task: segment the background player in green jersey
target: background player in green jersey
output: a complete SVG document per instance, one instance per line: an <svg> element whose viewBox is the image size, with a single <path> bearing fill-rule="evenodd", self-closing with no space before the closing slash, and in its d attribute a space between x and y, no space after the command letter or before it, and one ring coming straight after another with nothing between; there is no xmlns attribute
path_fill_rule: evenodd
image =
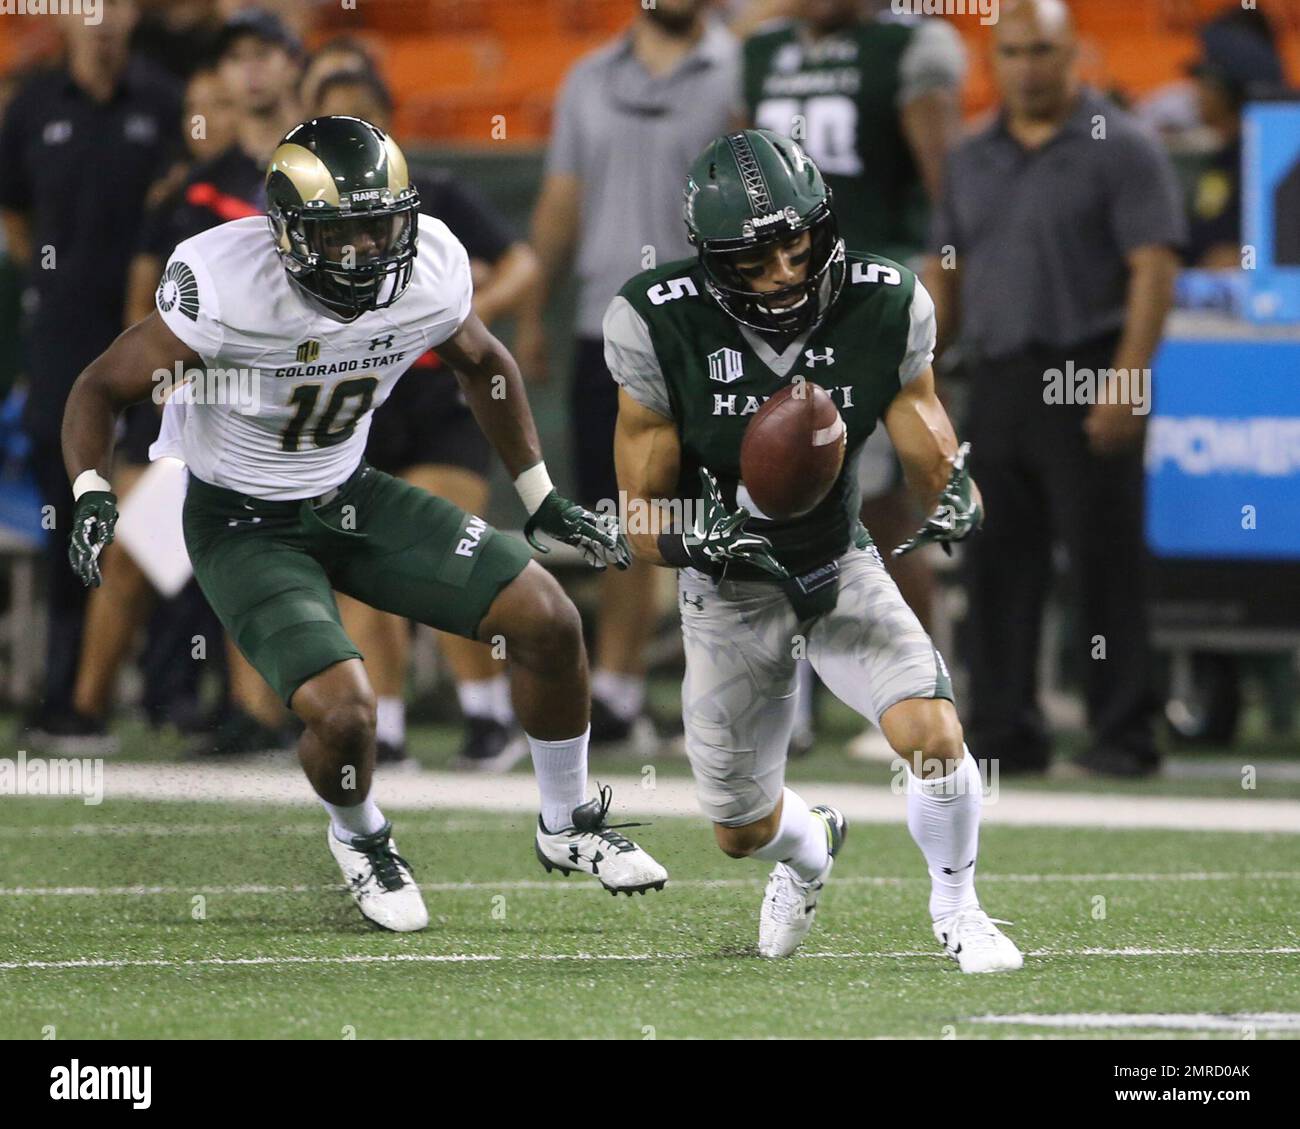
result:
<svg viewBox="0 0 1300 1129"><path fill-rule="evenodd" d="M907 766L908 824L932 875L930 910L936 938L968 973L1019 968L1022 955L981 908L973 886L983 781L964 744L945 663L899 592L858 520L853 462L878 421L890 434L912 487L933 515L908 545L959 540L976 528L982 516L979 495L933 383L934 304L908 269L878 256L846 253L821 173L798 144L771 132L747 130L716 139L692 166L686 184L685 219L699 257L636 275L612 302L604 321L607 364L621 387L615 453L621 489L643 509L674 500L693 514L686 530L630 531L634 553L678 570L686 665L682 702L687 746L702 806L726 855L774 861L761 909L758 951L769 958L792 954L806 935L846 827L840 812L808 805L783 782L793 720L796 660L806 656L836 696L879 726ZM740 443L748 418L776 390L802 377L828 389L847 427L847 464L827 496L808 515L789 521L764 520L740 477Z"/></svg>
<svg viewBox="0 0 1300 1129"><path fill-rule="evenodd" d="M795 18L769 23L746 41L743 48L743 93L745 109L754 125L796 138L818 165L837 199L837 218L848 247L872 249L903 261L920 251L925 240L925 198L936 199L946 152L960 134L959 89L965 66L964 49L955 28L941 19L863 18L861 0L802 0L794 6Z"/></svg>

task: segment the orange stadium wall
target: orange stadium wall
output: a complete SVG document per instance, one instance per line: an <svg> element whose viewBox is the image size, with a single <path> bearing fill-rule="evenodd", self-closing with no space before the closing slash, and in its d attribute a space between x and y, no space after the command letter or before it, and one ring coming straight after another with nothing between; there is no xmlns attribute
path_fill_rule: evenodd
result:
<svg viewBox="0 0 1300 1129"><path fill-rule="evenodd" d="M305 26L312 45L342 33L357 36L372 46L398 96L397 133L407 139L468 145L541 143L548 133L552 100L565 72L575 60L627 26L639 7L637 0L357 0L356 8L304 2L289 6ZM1198 55L1195 27L1235 4L1233 0L1071 0L1081 38L1084 73L1095 85L1136 98L1184 76L1186 64ZM57 22L47 17L13 16L0 18L0 71L27 65L58 52ZM972 118L995 103L988 57L991 30L974 14L948 17L963 35L972 59L963 107ZM1290 78L1300 75L1300 0L1258 0L1279 34ZM911 0L925 7L935 0Z"/></svg>

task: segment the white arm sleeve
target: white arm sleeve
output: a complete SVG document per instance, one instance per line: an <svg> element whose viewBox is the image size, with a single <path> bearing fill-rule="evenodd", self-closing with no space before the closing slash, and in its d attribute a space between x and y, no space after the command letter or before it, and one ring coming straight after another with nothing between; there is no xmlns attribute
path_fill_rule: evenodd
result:
<svg viewBox="0 0 1300 1129"><path fill-rule="evenodd" d="M936 319L935 308L932 298L920 280L916 278L913 297L910 307L910 323L906 349L899 371L900 385L905 385L923 373L933 362L936 339Z"/></svg>
<svg viewBox="0 0 1300 1129"><path fill-rule="evenodd" d="M639 403L662 416L672 418L673 413L666 383L646 322L625 297L615 296L606 312L603 322L605 362L614 380Z"/></svg>
<svg viewBox="0 0 1300 1129"><path fill-rule="evenodd" d="M203 359L209 361L217 356L224 341L224 329L218 292L206 265L191 241L185 241L177 247L169 260L155 294L156 306L163 320L174 335Z"/></svg>

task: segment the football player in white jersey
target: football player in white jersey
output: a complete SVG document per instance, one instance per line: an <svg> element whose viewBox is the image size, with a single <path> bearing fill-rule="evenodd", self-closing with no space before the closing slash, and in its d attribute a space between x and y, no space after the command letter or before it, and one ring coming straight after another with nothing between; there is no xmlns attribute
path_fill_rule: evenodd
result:
<svg viewBox="0 0 1300 1129"><path fill-rule="evenodd" d="M588 672L578 613L551 575L534 562L527 547L446 501L369 467L362 459L372 412L418 355L433 347L455 373L476 418L507 466L529 515L524 534L540 550L539 533L580 549L595 568L628 566L629 552L612 518L602 518L562 498L550 483L516 362L473 313L467 252L440 220L422 214L400 148L379 129L355 117L315 118L290 130L273 156L267 175L268 218L235 219L178 245L164 273L153 314L134 325L82 373L68 399L63 426L64 456L77 500L69 558L85 584L99 584L98 554L113 536L117 502L105 477L116 413L172 384L154 457L177 455L190 470L184 517L186 545L202 589L239 648L305 724L298 759L330 816L329 845L364 916L387 929L410 932L428 924L427 909L370 791L375 751L375 699L359 653L340 625L333 589L408 619L505 648L516 711L527 734L542 798L534 849L545 869L590 873L613 893L663 888L665 868L606 822L610 790L587 801Z"/></svg>

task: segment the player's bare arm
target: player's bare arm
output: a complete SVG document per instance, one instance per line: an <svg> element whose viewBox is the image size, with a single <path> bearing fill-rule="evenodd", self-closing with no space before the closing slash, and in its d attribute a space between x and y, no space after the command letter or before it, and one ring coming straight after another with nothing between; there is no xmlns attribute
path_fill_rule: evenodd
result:
<svg viewBox="0 0 1300 1129"><path fill-rule="evenodd" d="M630 566L631 554L613 515L596 515L558 494L549 478L519 368L509 351L489 332L477 315L472 312L456 333L436 349L439 355L452 369L479 426L502 458L530 515L524 533L536 550L548 551L535 537L539 532L579 549L592 566L600 569L611 563L622 570Z"/></svg>
<svg viewBox="0 0 1300 1129"><path fill-rule="evenodd" d="M629 508L635 503L652 508L660 500L672 497L676 488L680 462L680 442L674 421L640 404L625 391L620 390L614 443L615 463L620 489L626 492ZM659 566L673 567L659 552L656 532L638 529L628 536L633 552L638 558Z"/></svg>
<svg viewBox="0 0 1300 1129"><path fill-rule="evenodd" d="M982 499L965 463L969 445L959 446L953 426L936 392L932 367L902 387L883 418L911 489L931 516L919 532L894 551L898 556L931 541L940 542L948 552L948 542L962 539L981 523L983 515Z"/></svg>
<svg viewBox="0 0 1300 1129"><path fill-rule="evenodd" d="M185 367L201 363L197 354L177 338L156 311L122 333L113 344L81 373L69 394L62 425L62 444L66 469L73 482L86 470L106 473L110 464L114 426L117 415L128 406L149 397L156 385L155 372L173 372L177 360Z"/></svg>
<svg viewBox="0 0 1300 1129"><path fill-rule="evenodd" d="M946 485L958 447L955 430L936 392L933 369L928 370L906 384L894 399L884 417L886 428L900 458L909 486L926 509L932 508Z"/></svg>
<svg viewBox="0 0 1300 1129"><path fill-rule="evenodd" d="M64 459L76 502L69 545L69 561L84 585L98 587L102 580L98 556L113 539L117 516L116 497L103 473L110 467L114 427L118 413L125 407L149 396L155 385L154 374L159 370L171 372L177 360L188 366L200 358L174 336L156 312L120 335L113 344L81 373L69 395L62 424L62 444Z"/></svg>
<svg viewBox="0 0 1300 1129"><path fill-rule="evenodd" d="M477 422L500 456L514 479L542 459L540 444L518 366L508 350L486 327L476 313L471 313L459 330L450 338L437 347L437 353L452 369Z"/></svg>
<svg viewBox="0 0 1300 1129"><path fill-rule="evenodd" d="M672 527L663 504L675 496L680 468L680 440L675 422L637 403L626 391L619 391L620 408L615 433L615 460L620 489L626 493L630 510L635 502L663 518L649 523L651 532L636 532L633 551L644 560L663 567L679 568L689 566L711 571L733 561L748 561L780 580L788 575L773 556L771 542L760 534L749 532L745 527L751 515L746 508L730 509L723 500L716 477L706 468L700 468L700 505L688 529Z"/></svg>

